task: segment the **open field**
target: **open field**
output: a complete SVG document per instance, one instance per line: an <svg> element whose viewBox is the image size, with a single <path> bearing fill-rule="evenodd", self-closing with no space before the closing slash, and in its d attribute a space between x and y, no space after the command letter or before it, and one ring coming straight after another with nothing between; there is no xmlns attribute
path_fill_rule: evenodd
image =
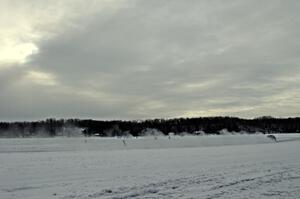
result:
<svg viewBox="0 0 300 199"><path fill-rule="evenodd" d="M252 135L193 136L175 137L159 137L129 138L125 139L113 138L37 138L15 139L0 139L0 199L45 199L49 198L70 199L119 198L300 198L300 134L290 134L276 135L279 141L275 143L264 135Z"/></svg>

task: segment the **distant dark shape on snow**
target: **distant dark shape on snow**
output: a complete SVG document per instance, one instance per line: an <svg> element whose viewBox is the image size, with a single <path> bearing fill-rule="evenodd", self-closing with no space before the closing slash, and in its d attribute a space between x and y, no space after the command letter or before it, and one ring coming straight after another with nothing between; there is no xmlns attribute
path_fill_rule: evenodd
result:
<svg viewBox="0 0 300 199"><path fill-rule="evenodd" d="M277 140L275 136L273 135L267 135L267 137L276 142L277 142Z"/></svg>

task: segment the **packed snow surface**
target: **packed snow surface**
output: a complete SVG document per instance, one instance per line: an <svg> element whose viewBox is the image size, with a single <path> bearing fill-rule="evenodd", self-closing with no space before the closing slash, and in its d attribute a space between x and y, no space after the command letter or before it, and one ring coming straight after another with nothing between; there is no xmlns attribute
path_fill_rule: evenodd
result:
<svg viewBox="0 0 300 199"><path fill-rule="evenodd" d="M110 198L231 198L300 198L300 134L286 134L276 135L278 142L275 142L264 135L258 134L256 135L236 135L167 137L156 137L152 136L140 138L34 138L12 139L0 139L0 199L85 199Z"/></svg>

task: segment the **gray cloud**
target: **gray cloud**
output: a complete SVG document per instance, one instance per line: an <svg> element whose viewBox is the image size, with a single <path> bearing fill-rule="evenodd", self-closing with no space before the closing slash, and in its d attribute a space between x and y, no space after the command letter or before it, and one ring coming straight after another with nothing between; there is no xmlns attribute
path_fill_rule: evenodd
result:
<svg viewBox="0 0 300 199"><path fill-rule="evenodd" d="M124 1L116 8L111 6L86 13L82 10L73 17L59 19L54 28L38 25L40 32L58 31L50 37L40 38L35 43L39 52L31 55L26 62L17 67L0 67L1 86L0 119L21 119L32 118L37 119L51 116L58 117L83 117L105 119L128 119L162 117L220 115L229 115L245 117L253 117L261 115L288 116L299 116L300 93L299 59L300 47L297 37L300 33L300 21L298 12L300 5L298 1L207 1L143 1Z"/></svg>

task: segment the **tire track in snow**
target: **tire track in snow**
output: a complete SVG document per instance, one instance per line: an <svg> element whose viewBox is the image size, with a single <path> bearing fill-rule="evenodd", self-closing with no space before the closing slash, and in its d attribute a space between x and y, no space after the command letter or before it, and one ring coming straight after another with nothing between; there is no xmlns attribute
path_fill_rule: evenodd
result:
<svg viewBox="0 0 300 199"><path fill-rule="evenodd" d="M272 171L267 167L258 174L257 165L247 165L245 171L245 164L243 167L243 172L236 172L236 166L230 168L224 172L219 172L216 170L210 170L209 172L199 175L166 180L166 181L157 182L146 184L140 186L122 187L114 189L105 189L99 192L87 195L72 195L63 197L63 199L86 199L109 198L118 199L141 198L195 198L194 196L198 194L200 198L207 198L211 199L218 198L239 198L244 193L247 195L256 194L257 197L267 197L267 195L291 197L299 191L296 189L291 193L283 190L277 191L272 191L272 187L290 182L288 184L294 183L299 185L300 179L300 168L285 168L287 167L278 168L274 171Z"/></svg>

